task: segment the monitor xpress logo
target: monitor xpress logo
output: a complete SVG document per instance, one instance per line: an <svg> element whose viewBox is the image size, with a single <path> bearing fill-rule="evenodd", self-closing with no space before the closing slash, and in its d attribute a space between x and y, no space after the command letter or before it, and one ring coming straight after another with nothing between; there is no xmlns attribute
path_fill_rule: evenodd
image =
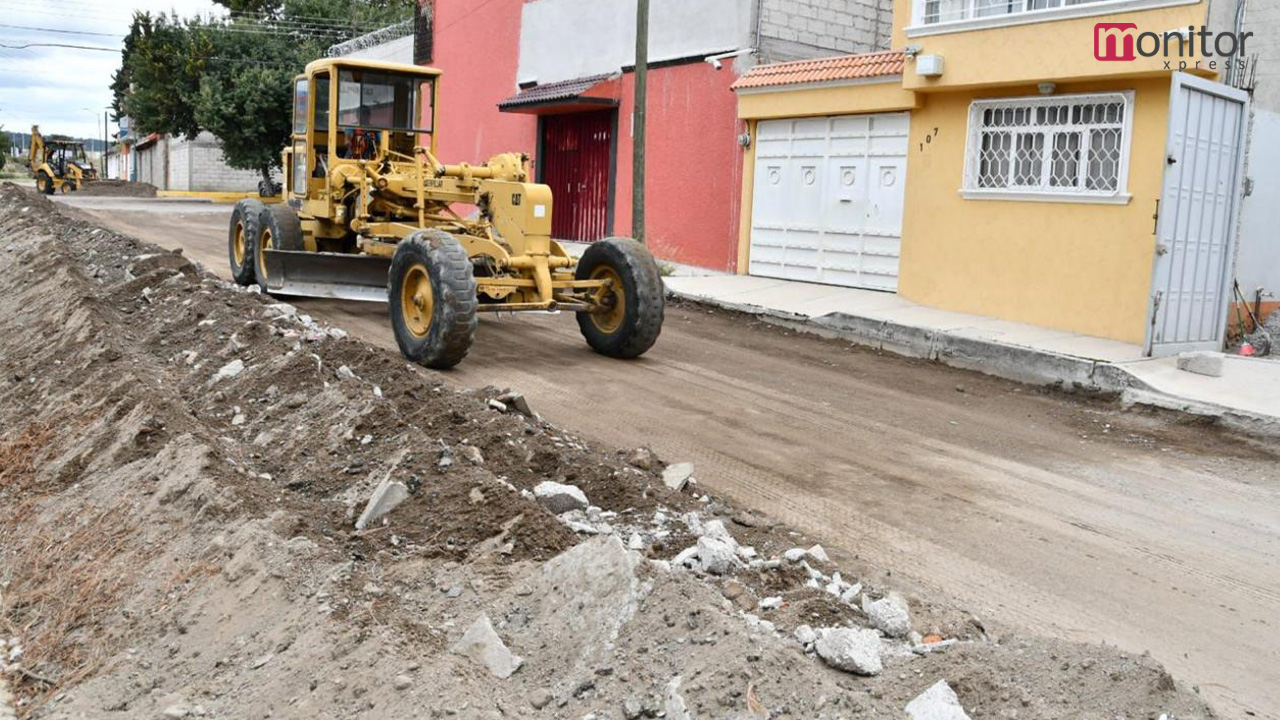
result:
<svg viewBox="0 0 1280 720"><path fill-rule="evenodd" d="M1233 58L1244 55L1246 42L1254 33L1211 32L1204 28L1192 25L1185 29L1163 32L1139 32L1136 23L1096 23L1094 30L1094 56L1096 60L1110 62L1134 61L1139 57L1163 56L1165 68L1184 70L1192 67L1216 70L1230 62L1243 62Z"/></svg>

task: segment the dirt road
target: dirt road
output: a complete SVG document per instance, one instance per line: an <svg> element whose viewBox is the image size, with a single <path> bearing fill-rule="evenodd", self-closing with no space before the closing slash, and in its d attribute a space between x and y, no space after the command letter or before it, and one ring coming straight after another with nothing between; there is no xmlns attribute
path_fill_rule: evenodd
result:
<svg viewBox="0 0 1280 720"><path fill-rule="evenodd" d="M1280 654L1274 637L1280 617L1280 462L1275 450L1193 423L1119 411L1108 403L1045 393L986 377L801 336L695 307L671 307L660 343L643 360L623 364L590 353L569 316L484 319L470 358L449 376L460 383L517 387L549 420L619 447L649 445L666 461L693 460L701 484L818 536L841 558L871 574L892 566L896 580L951 597L986 620L1077 640L1108 642L1133 652L1149 651L1180 679L1197 685L1224 716L1280 718ZM114 228L174 248L226 276L225 233L229 207L115 198L66 198ZM384 347L395 348L382 306L302 300L298 307Z"/></svg>

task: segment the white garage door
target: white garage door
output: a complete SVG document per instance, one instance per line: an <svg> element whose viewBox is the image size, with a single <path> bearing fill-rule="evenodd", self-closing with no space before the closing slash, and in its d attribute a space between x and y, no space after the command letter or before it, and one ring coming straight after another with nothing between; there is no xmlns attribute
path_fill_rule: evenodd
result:
<svg viewBox="0 0 1280 720"><path fill-rule="evenodd" d="M895 113L762 121L758 123L749 272L756 275L896 292L899 260L909 122L907 113Z"/></svg>

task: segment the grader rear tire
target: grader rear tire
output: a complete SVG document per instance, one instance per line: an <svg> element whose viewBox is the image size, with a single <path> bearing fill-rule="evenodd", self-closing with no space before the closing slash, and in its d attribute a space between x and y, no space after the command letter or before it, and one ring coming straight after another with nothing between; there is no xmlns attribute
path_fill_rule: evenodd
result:
<svg viewBox="0 0 1280 720"><path fill-rule="evenodd" d="M627 238L609 238L593 243L580 258L575 275L577 279L613 279L615 290L604 296L610 307L607 311L594 313L579 312L577 318L583 336L596 352L610 357L628 359L640 356L653 346L661 331L665 306L664 287L657 264L647 249L637 241Z"/></svg>
<svg viewBox="0 0 1280 720"><path fill-rule="evenodd" d="M257 242L261 232L261 218L265 207L259 200L246 199L238 202L233 211L229 226L228 247L230 267L233 280L243 287L254 283L256 278L255 267L258 255Z"/></svg>
<svg viewBox="0 0 1280 720"><path fill-rule="evenodd" d="M394 334L401 351L407 358L428 368L445 369L455 366L464 359L471 347L477 324L477 287L471 262L464 248L448 233L435 229L417 231L399 243L390 265L388 298Z"/></svg>

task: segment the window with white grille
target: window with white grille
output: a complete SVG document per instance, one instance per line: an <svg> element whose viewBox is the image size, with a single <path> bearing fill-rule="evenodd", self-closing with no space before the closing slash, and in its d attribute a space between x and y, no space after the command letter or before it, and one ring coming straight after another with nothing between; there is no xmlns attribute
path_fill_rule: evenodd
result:
<svg viewBox="0 0 1280 720"><path fill-rule="evenodd" d="M1040 200L1127 201L1126 184L1131 127L1132 93L1117 93L974 101L971 106L963 192L966 197L990 197Z"/></svg>

